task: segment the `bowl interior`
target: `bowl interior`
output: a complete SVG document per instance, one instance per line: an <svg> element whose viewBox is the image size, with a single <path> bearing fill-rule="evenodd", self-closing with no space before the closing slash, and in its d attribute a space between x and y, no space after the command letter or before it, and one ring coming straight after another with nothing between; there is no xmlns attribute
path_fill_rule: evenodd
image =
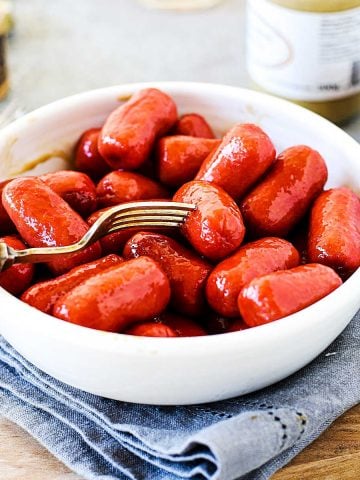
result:
<svg viewBox="0 0 360 480"><path fill-rule="evenodd" d="M339 185L348 185L359 192L360 162L355 160L355 153L359 148L356 142L331 123L308 111L283 100L253 91L218 85L190 83L163 83L151 84L159 87L173 96L181 113L196 111L204 115L218 134L222 134L237 122L251 122L260 125L270 136L274 142L278 152L291 145L306 144L318 150L325 157L329 170L328 187ZM6 128L0 136L0 180L11 177L52 171L70 166L72 149L81 132L88 128L101 126L109 112L127 99L134 92L149 84L133 84L92 91L64 99L39 109L25 116Z"/></svg>

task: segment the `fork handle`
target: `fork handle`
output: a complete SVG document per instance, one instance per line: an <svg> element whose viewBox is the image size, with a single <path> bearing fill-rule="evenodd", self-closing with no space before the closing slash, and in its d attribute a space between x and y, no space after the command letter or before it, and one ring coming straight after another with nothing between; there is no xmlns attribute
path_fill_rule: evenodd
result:
<svg viewBox="0 0 360 480"><path fill-rule="evenodd" d="M11 267L15 262L15 258L14 254L13 249L6 244L7 243L0 242L0 272L6 269Z"/></svg>
<svg viewBox="0 0 360 480"><path fill-rule="evenodd" d="M86 243L81 241L73 245L58 247L52 247L30 248L22 250L17 250L7 245L6 243L0 242L0 272L9 268L16 263L39 263L53 260L54 256L59 256L59 254L67 254L79 251L86 247Z"/></svg>

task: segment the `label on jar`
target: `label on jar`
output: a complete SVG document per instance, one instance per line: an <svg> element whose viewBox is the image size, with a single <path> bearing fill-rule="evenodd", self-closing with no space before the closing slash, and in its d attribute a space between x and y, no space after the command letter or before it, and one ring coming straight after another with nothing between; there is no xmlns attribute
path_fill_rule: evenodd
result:
<svg viewBox="0 0 360 480"><path fill-rule="evenodd" d="M247 12L247 63L249 74L259 86L275 94L296 100L313 101L331 100L348 96L360 92L360 7L333 13L317 13L298 11L279 6L268 0L249 0Z"/></svg>

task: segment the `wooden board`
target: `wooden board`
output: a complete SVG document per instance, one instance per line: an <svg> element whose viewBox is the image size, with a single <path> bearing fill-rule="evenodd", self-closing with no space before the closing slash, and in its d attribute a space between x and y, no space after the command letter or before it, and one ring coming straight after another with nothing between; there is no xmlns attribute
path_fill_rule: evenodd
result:
<svg viewBox="0 0 360 480"><path fill-rule="evenodd" d="M360 404L339 418L321 437L297 456L291 463L273 476L271 480L355 480L360 479ZM83 478L71 472L48 452L23 430L5 419L0 418L0 480L83 480Z"/></svg>
<svg viewBox="0 0 360 480"><path fill-rule="evenodd" d="M273 480L354 480L360 479L360 404L347 412L335 422L316 440L308 447L304 450L289 464L272 477Z"/></svg>

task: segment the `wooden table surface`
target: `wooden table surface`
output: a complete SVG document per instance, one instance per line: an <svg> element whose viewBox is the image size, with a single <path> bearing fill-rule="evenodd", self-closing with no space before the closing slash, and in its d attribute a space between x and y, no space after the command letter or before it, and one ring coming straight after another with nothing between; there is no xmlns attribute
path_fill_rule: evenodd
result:
<svg viewBox="0 0 360 480"><path fill-rule="evenodd" d="M340 418L322 435L301 453L288 465L274 475L271 480L360 480L360 404L346 413ZM58 461L22 429L6 420L0 417L0 480L84 480L79 476L73 473Z"/></svg>

